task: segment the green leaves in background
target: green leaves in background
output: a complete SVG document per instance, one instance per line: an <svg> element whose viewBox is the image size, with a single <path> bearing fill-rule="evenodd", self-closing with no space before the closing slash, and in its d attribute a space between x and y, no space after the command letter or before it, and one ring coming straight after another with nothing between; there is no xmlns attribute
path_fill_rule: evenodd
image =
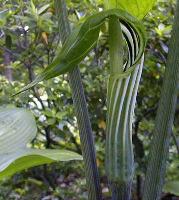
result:
<svg viewBox="0 0 179 200"><path fill-rule="evenodd" d="M164 191L168 193L174 194L178 196L179 196L179 181L170 181L166 183L164 187Z"/></svg>
<svg viewBox="0 0 179 200"><path fill-rule="evenodd" d="M4 26L6 23L6 21L9 15L9 10L5 9L7 10L0 11L0 28Z"/></svg>
<svg viewBox="0 0 179 200"><path fill-rule="evenodd" d="M31 113L25 109L17 108L0 108L0 179L4 178L4 177L12 175L17 172L24 169L35 166L47 163L51 163L57 161L82 160L82 157L77 153L64 150L44 150L27 148L27 144L36 136L37 129L35 121Z"/></svg>
<svg viewBox="0 0 179 200"><path fill-rule="evenodd" d="M105 0L105 5L106 9L110 9L117 8L122 9L128 12L132 15L140 19L142 19L151 9L157 0Z"/></svg>
<svg viewBox="0 0 179 200"><path fill-rule="evenodd" d="M143 27L141 23L137 19L133 17L123 10L117 9L112 9L95 14L89 17L81 26L74 30L68 38L66 42L61 51L50 65L39 75L37 77L34 81L22 89L19 93L31 88L37 84L41 81L49 79L65 73L69 71L85 58L88 53L94 48L98 39L101 26L103 25L106 19L112 16L117 16L120 21L124 22L133 28L133 29L138 35L140 43L140 47L139 52L136 58L136 62L134 65L139 61L143 53L145 47L146 41L145 32Z"/></svg>

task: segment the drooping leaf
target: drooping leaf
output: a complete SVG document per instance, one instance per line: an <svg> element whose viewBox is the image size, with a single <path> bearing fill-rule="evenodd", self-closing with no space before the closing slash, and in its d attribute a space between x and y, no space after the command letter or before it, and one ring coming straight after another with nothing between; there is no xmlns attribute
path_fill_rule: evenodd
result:
<svg viewBox="0 0 179 200"><path fill-rule="evenodd" d="M53 162L62 161L81 160L82 160L82 157L78 154L77 153L65 150L61 150L43 149L45 150L33 149L26 148L22 149L18 149L17 152L13 152L9 154L0 155L1 160L0 163L0 179L4 178L5 177L10 176L22 170L32 167L44 164L49 164Z"/></svg>
<svg viewBox="0 0 179 200"><path fill-rule="evenodd" d="M132 64L135 65L139 61L143 53L146 42L145 32L143 27L141 23L135 18L130 15L126 12L120 9L112 9L95 14L91 16L79 27L73 31L67 40L61 51L54 60L35 80L25 87L20 91L18 93L22 92L34 86L41 81L49 79L65 73L69 71L85 58L95 45L98 39L100 29L103 24L105 20L112 16L117 16L123 25L127 28L127 26L131 27L137 34L140 45L140 47L134 63ZM129 73L133 69L129 69Z"/></svg>
<svg viewBox="0 0 179 200"><path fill-rule="evenodd" d="M32 114L28 111L24 109L18 108L0 108L0 179L13 174L21 170L31 167L47 163L59 161L82 160L82 157L77 153L64 150L53 150L47 149L43 150L37 149L32 149L27 147L27 144L35 137L37 130L36 124Z"/></svg>
<svg viewBox="0 0 179 200"><path fill-rule="evenodd" d="M105 5L106 9L110 9L117 8L122 9L128 12L132 15L140 19L142 19L152 8L157 0L105 0Z"/></svg>

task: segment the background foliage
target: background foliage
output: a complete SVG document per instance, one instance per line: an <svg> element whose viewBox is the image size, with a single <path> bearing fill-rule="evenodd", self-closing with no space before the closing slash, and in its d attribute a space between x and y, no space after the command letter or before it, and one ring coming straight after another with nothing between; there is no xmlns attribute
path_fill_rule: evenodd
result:
<svg viewBox="0 0 179 200"><path fill-rule="evenodd" d="M0 105L8 104L12 104L30 109L35 115L38 127L38 134L31 146L39 148L49 148L73 150L80 153L81 151L77 124L72 103L71 93L66 75L60 76L48 81L42 82L33 90L12 98L12 95L25 85L34 79L35 76L53 60L56 52L60 47L58 33L57 21L54 12L54 8L53 1L47 0L36 0L32 1L26 0L8 0L4 1L0 0ZM142 78L137 99L136 116L134 122L134 129L133 138L135 154L136 166L135 182L133 188L133 195L134 199L140 199L142 188L144 175L146 170L148 150L154 124L154 121L162 83L164 68L168 51L168 43L171 31L175 4L173 0L162 0L156 5L151 13L149 13L143 21L147 30L149 41L146 49L145 64ZM0 191L0 200L9 199L33 199L54 200L63 199L71 200L82 199L87 199L83 166L82 162L68 162L42 166L27 170L1 182ZM101 38L96 47L80 65L87 100L96 144L97 156L104 196L108 199L109 194L107 186L107 182L104 171L104 154L106 119L106 87L108 64L108 46L105 39L107 36L106 27L104 27L101 34ZM174 136L171 141L165 190L162 198L167 200L167 196L177 195L177 186L179 178L179 162L177 145L179 134L179 105L176 112L175 123L173 129ZM80 1L76 0L68 1L67 2L70 22L72 27L81 21L87 16L102 9L103 7L102 0L86 0Z"/></svg>

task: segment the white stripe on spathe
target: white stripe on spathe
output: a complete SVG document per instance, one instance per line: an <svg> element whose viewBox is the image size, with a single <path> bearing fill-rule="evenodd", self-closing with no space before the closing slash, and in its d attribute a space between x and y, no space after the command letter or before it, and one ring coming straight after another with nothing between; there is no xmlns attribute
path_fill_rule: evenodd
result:
<svg viewBox="0 0 179 200"><path fill-rule="evenodd" d="M127 77L123 77L111 78L108 82L108 102L107 130L106 153L107 173L110 181L115 180L119 180L125 181L130 179L133 175L133 162L132 139L132 122L137 92L142 70L143 62L143 56L141 59L141 63L138 63L133 71ZM141 49L139 38L135 30L128 24L121 22L121 26L123 35L126 42L127 49L128 53L128 58L127 62L123 66L124 72L128 69L133 66L139 53L140 47Z"/></svg>

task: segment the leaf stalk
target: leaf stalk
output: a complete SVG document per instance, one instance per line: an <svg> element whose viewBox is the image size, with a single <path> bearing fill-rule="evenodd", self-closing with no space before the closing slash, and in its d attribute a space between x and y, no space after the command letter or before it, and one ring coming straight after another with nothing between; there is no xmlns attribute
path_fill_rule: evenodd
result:
<svg viewBox="0 0 179 200"><path fill-rule="evenodd" d="M169 153L169 148L174 118L176 106L178 92L179 82L179 0L177 0L177 4L176 9L172 34L170 42L169 54L168 56L165 73L163 86L162 88L160 101L155 122L155 126L153 136L150 147L148 167L147 169L146 178L144 186L143 200L156 200L160 199L161 192L163 187L167 161Z"/></svg>
<svg viewBox="0 0 179 200"><path fill-rule="evenodd" d="M86 100L85 97L80 73L79 68L74 66L72 70L69 73L69 81L72 92L73 102L77 118L80 135L81 145L84 162L85 173L86 177L86 182L88 190L88 199L91 200L102 200L102 197L100 184L99 177L96 160L96 156L93 135L91 125L89 118ZM58 16L59 24L59 29L61 40L63 45L70 33L70 28L67 13L65 0L55 0L55 4L57 16Z"/></svg>

